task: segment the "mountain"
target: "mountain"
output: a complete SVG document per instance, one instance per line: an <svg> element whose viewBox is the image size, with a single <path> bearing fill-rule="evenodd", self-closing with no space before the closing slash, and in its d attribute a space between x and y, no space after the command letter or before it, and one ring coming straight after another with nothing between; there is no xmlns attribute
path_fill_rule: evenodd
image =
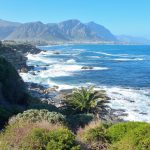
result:
<svg viewBox="0 0 150 150"><path fill-rule="evenodd" d="M26 23L21 25L5 39L20 40L47 40L49 41L62 40L66 39L59 30L57 25L53 24L44 24L41 22L33 22L29 23Z"/></svg>
<svg viewBox="0 0 150 150"><path fill-rule="evenodd" d="M0 40L3 39L4 39L14 31L17 27L21 25L20 23L7 21L0 19Z"/></svg>
<svg viewBox="0 0 150 150"><path fill-rule="evenodd" d="M118 41L127 43L131 44L129 43L134 44L150 44L150 40L147 39L142 37L137 37L125 35L119 35L121 36L117 36Z"/></svg>
<svg viewBox="0 0 150 150"><path fill-rule="evenodd" d="M11 40L34 40L53 41L69 41L90 42L109 41L117 41L117 40L113 34L107 29L103 26L100 25L93 22L87 23L86 24L81 22L80 21L75 19L71 19L71 20L64 21L59 23L51 23L45 24L39 21L38 22L20 23L12 22L1 20L0 21L0 39Z"/></svg>
<svg viewBox="0 0 150 150"><path fill-rule="evenodd" d="M88 24L87 22L87 27L91 30L93 35L95 35L95 38L96 36L99 40L99 38L104 41L117 41L116 37L107 29L103 26L95 23L96 22L89 22Z"/></svg>
<svg viewBox="0 0 150 150"><path fill-rule="evenodd" d="M82 23L78 20L68 20L63 22L62 22L58 24L58 27L61 33L68 39L72 41L73 40L74 42L74 40L76 41L81 40L79 41L83 40L81 41L88 40L95 40L93 36L91 35L91 31L86 25Z"/></svg>

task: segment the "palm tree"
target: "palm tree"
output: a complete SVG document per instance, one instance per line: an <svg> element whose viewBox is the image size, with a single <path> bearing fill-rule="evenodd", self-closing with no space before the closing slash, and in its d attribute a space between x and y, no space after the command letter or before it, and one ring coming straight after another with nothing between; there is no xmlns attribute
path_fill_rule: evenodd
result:
<svg viewBox="0 0 150 150"><path fill-rule="evenodd" d="M103 101L107 99L108 98L105 93L106 92L102 90L100 91L96 91L95 92L94 87L91 87L87 88L81 87L81 89L74 89L72 93L73 94L68 95L66 98L65 103L69 106L73 107L75 111L85 112L87 113L91 112L95 112L96 110L97 105L98 103L102 105L103 105Z"/></svg>

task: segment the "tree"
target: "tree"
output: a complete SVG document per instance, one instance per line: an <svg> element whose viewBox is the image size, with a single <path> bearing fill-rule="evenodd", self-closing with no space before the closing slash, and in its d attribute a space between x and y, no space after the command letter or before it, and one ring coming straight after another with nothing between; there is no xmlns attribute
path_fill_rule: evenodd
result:
<svg viewBox="0 0 150 150"><path fill-rule="evenodd" d="M98 103L102 105L103 105L103 101L105 101L108 97L106 95L104 90L99 91L95 91L94 88L95 87L91 87L87 88L81 87L81 89L74 89L72 93L72 94L66 96L66 100L65 101L66 105L67 105L73 108L74 111L87 112L85 113L94 112L96 111L96 109Z"/></svg>

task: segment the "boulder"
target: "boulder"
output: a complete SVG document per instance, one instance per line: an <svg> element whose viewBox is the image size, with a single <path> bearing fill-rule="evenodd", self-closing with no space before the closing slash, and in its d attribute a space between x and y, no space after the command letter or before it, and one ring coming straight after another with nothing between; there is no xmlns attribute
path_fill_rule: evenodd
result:
<svg viewBox="0 0 150 150"><path fill-rule="evenodd" d="M84 66L80 69L86 70L90 70L94 68L91 66Z"/></svg>
<svg viewBox="0 0 150 150"><path fill-rule="evenodd" d="M28 69L26 68L21 68L20 72L23 73L28 73Z"/></svg>

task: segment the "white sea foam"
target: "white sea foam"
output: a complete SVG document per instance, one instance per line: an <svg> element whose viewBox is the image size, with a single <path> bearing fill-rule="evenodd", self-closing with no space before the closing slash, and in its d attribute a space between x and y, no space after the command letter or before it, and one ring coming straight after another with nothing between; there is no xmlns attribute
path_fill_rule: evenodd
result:
<svg viewBox="0 0 150 150"><path fill-rule="evenodd" d="M100 56L87 56L88 58L99 59L100 59Z"/></svg>
<svg viewBox="0 0 150 150"><path fill-rule="evenodd" d="M20 74L22 77L24 81L31 82L48 85L50 87L54 86L55 85L59 86L59 90L64 89L71 89L76 87L93 85L93 83L79 84L78 85L59 83L53 81L52 78L55 77L71 76L77 74L82 71L88 71L81 68L84 66L75 61L74 57L71 58L69 57L67 61L62 58L56 59L52 58L52 57L48 58L48 56L54 55L54 51L44 51L40 53L35 55L29 54L27 55L29 63L38 64L38 66L40 61L43 66L50 63L50 66L46 66L46 70L43 70L39 72L35 71L36 75L31 74L30 72L28 73L22 73ZM111 99L109 104L108 104L111 108L116 109L122 109L129 115L125 116L121 116L124 120L143 121L150 122L150 97L150 89L139 90L133 89L127 89L119 87L100 87L106 90L108 95ZM112 54L100 52L96 53L101 54L109 57L110 56L117 56L117 58L110 60L119 61L139 61L143 60L143 57L138 56L131 58L132 55L124 54ZM73 56L77 54L80 54L80 52L85 51L80 49L73 52L63 52L59 55L68 55ZM99 70L107 70L110 68L104 67L93 67L93 69L88 69L92 71ZM99 56L88 56L92 58L99 58ZM83 64L87 67L89 65Z"/></svg>
<svg viewBox="0 0 150 150"><path fill-rule="evenodd" d="M42 56L39 52L39 54L34 55L36 54L29 54L27 55L28 61L35 61L44 63L49 64L55 63L58 61L55 59L50 58L52 59L50 59L46 57Z"/></svg>
<svg viewBox="0 0 150 150"><path fill-rule="evenodd" d="M117 58L112 60L119 61L141 61L145 59L142 58Z"/></svg>
<svg viewBox="0 0 150 150"><path fill-rule="evenodd" d="M146 94L145 95L145 90L127 89L116 87L109 87L105 88L104 88L107 92L108 95L111 99L109 105L111 108L116 109L121 109L125 110L125 113L127 113L127 116L123 116L122 118L126 120L137 121L143 121L150 122L150 102L150 97L149 99L150 94L150 90L147 90L147 94L148 92L149 96Z"/></svg>
<svg viewBox="0 0 150 150"><path fill-rule="evenodd" d="M70 59L66 61L68 64L73 64L77 62L73 59Z"/></svg>

